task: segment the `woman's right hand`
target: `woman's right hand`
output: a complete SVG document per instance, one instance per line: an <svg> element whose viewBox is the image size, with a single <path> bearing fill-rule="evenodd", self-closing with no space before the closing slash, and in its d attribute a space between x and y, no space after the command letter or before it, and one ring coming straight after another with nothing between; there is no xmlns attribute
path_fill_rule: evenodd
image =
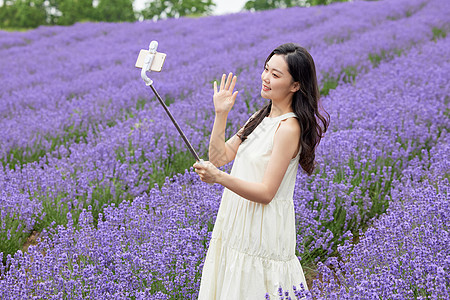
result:
<svg viewBox="0 0 450 300"><path fill-rule="evenodd" d="M233 92L237 80L237 76L235 76L230 72L227 79L226 78L226 74L223 74L220 85L220 89L217 91L217 83L218 82L214 81L214 94L213 98L215 110L216 114L221 114L225 113L226 115L230 111L234 104L238 91ZM225 80L226 79L226 83Z"/></svg>

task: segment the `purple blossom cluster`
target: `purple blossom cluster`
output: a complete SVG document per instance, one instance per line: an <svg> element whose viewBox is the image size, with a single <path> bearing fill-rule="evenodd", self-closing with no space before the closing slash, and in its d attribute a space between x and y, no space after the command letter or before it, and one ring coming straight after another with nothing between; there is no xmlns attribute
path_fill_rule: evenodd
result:
<svg viewBox="0 0 450 300"><path fill-rule="evenodd" d="M361 236L361 240L356 245L348 242L339 247L340 258L333 257L319 267L321 279L314 282L313 294L316 298L339 299L448 299L450 295L450 234L448 225L450 216L449 176L450 138L447 132L440 137L438 143L420 163L405 169L404 173L409 173L413 176L404 176L400 183L392 189L392 200L386 214L375 220L370 228ZM427 164L431 167L427 170L422 167Z"/></svg>
<svg viewBox="0 0 450 300"><path fill-rule="evenodd" d="M416 277L397 277L396 270L377 268L372 277L363 277L357 270L376 268L361 264L374 253L365 241L368 237L389 240L401 241L400 230L379 231L374 217L397 220L404 215L412 216L427 203L442 201L442 208L433 223L444 217L448 185L448 112L450 39L445 35L450 29L448 4L443 0L397 1L357 2L196 19L185 19L127 24L77 24L71 27L42 27L26 33L0 33L1 70L0 111L0 158L4 166L0 170L0 255L5 263L0 265L0 294L10 298L81 298L196 299L203 261L219 204L222 187L204 185L193 172L182 172L193 163L174 127L139 78L139 72L133 67L139 47L145 48L150 40L159 40L161 51L168 53L164 72L154 75L155 85L196 149L205 154L212 121L211 82L230 70L237 72L240 96L230 116L228 130L235 131L261 103L259 74L266 55L282 42L294 41L308 48L316 61L321 86L337 85L322 101L332 120L331 127L318 149L319 170L311 177L299 172L294 200L297 217L297 254L307 268L339 253L343 258L356 257L356 262L338 265L342 270L336 281L315 280L311 292L314 296L344 295L345 288L362 289L362 283L377 287L388 287L390 282L379 283L383 278L393 278L423 288L421 273L428 261L436 266L430 278L436 281L431 294L448 281L439 281L436 274L449 267L424 254ZM42 231L40 242L23 253L19 246L32 229ZM445 255L445 249L427 249L434 245L425 241L414 250ZM438 236L429 231L420 235L445 240L445 226ZM166 177L164 185L154 187L156 175ZM416 254L403 247L399 252L405 258ZM336 269L320 265L319 272L329 274ZM399 258L391 254L382 262L387 265ZM352 235L361 240L357 245L348 244ZM440 186L433 197L429 195L430 186ZM399 289L395 288L382 296L389 298ZM178 161L181 167L174 169L175 177L169 170ZM373 222L365 233L359 230Z"/></svg>
<svg viewBox="0 0 450 300"><path fill-rule="evenodd" d="M2 33L2 70L0 74L3 84L0 94L0 109L2 136L0 155L5 163L15 164L19 160L36 160L61 145L68 148L75 142L89 142L88 133L98 133L103 127L114 125L120 120L131 118L138 124L137 113L140 107L148 111L155 106L144 86L136 78L136 71L133 67L138 47L146 48L148 36L159 41L162 48L169 56L163 73L156 75L157 87L164 98L182 100L174 103L173 111L198 110L199 100L206 109L194 116L179 116L189 124L195 124L195 120L211 115L211 101L202 100L210 98L211 90L209 83L223 72L234 70L243 75L240 82L249 96L252 109L259 84L257 75L268 51L284 41L296 41L310 49L317 62L319 80L324 84L328 80L336 81L350 73L355 74L371 67L369 56L387 58L414 45L433 38L433 28L445 28L447 14L442 1L413 0L379 4L356 2L346 6L336 5L303 9L278 10L262 14L240 14L196 20L185 19L182 23L172 20L154 23L116 24L80 24L67 28L44 27L25 33ZM235 126L252 111L241 104L232 119ZM150 130L173 137L172 131L156 121ZM224 40L218 32L240 32ZM211 124L198 124L191 134L195 140L195 132ZM257 22L263 22L267 29L262 32ZM151 116L160 115L161 110L154 110ZM281 15L284 21L283 26L277 25ZM242 54L236 56L236 49L241 50ZM153 147L145 147L152 153Z"/></svg>
<svg viewBox="0 0 450 300"><path fill-rule="evenodd" d="M311 178L299 174L293 202L297 201L298 228L297 243L303 259L310 253L321 251L326 257L335 251L334 245L346 238L344 232L350 230L357 234L356 224L365 224L376 215L384 212L392 200L391 189L401 177L410 176L404 171L417 164L427 166L427 162L423 160L429 151L435 147L438 140L449 128L448 101L450 79L447 75L450 39L446 38L435 42L431 42L413 48L405 55L381 64L372 71L357 77L353 84L341 84L326 97L327 107L333 121L331 131L322 142L318 149L320 168L318 174Z"/></svg>
<svg viewBox="0 0 450 300"><path fill-rule="evenodd" d="M22 247L21 241L25 239L33 229L39 220L43 210L42 203L37 199L28 197L18 189L16 184L1 174L0 177L0 239L2 246L1 250L9 253L13 253ZM11 236L20 237L12 239Z"/></svg>
<svg viewBox="0 0 450 300"><path fill-rule="evenodd" d="M132 203L126 201L117 206L113 205L106 207L96 227L93 223L93 217L89 207L80 214L78 225L74 226L70 212L67 216L68 224L44 233L47 237L36 246L31 246L27 252L18 251L13 259L8 255L7 268L0 266L3 279L0 284L3 295L11 295L5 299L43 298L50 299L73 298L102 298L110 296L126 299L133 297L140 299L194 299L199 287L200 274L210 230L207 224L212 224L211 216L215 214L222 190L212 188L206 192L197 175L193 172L173 177L162 190L152 189L150 194L135 198Z"/></svg>
<svg viewBox="0 0 450 300"><path fill-rule="evenodd" d="M268 51L283 41L296 41L312 49L321 78L338 78L346 71L339 68L331 72L328 65L320 65L330 57L342 62L349 57L358 59L346 62L344 68L356 68L362 74L372 66L367 53L376 53L373 49L375 42L385 44L383 59L387 59L399 48L408 50L413 44L433 39L433 28L447 28L445 2L422 0L380 4L357 2L344 7L336 5L306 9L299 8L252 14L243 14L201 19L170 20L154 23L114 24L80 24L70 27L42 27L27 33L4 33L2 59L5 66L0 76L6 87L0 91L2 139L0 154L5 165L4 176L16 180L17 188L43 203L45 218L39 227L44 227L56 219L64 223L66 213L72 209L80 210L91 204L98 213L104 203L130 200L151 188L157 176L164 178L174 161L181 161L178 173L192 164L182 142L173 126L166 126L168 119L141 82L133 66L137 47L145 47L148 42L146 35L158 40L169 56L163 73L155 75L157 89L164 98L173 101L170 106L194 146L202 153L206 152L207 136L212 125L212 107L210 81L228 70L238 70L242 100L237 102L230 118L229 131L236 130L260 104L258 75ZM216 32L240 32L240 36L234 36L224 39ZM266 24L268 29L263 33L253 25L259 22ZM26 66L28 83L24 89L23 66ZM338 44L348 50L328 50ZM180 51L180 45L190 45L189 51ZM281 28L277 21L281 15L285 21ZM236 44L242 55L236 55ZM20 171L12 167L20 163ZM389 46L392 40L396 41L396 46ZM402 32L401 38L392 38ZM367 19L374 25L367 26ZM207 50L210 55L202 55Z"/></svg>

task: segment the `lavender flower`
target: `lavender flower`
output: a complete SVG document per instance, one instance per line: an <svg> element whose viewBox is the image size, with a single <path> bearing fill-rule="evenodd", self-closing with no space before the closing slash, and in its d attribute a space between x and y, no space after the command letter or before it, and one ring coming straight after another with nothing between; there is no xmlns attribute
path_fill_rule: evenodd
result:
<svg viewBox="0 0 450 300"><path fill-rule="evenodd" d="M161 51L168 53L164 72L152 75L158 90L196 149L204 157L212 121L211 82L230 70L237 72L240 95L229 118L228 134L237 130L262 102L259 96L260 74L267 53L284 41L294 41L308 48L315 59L325 107L331 115L331 128L317 150L318 170L311 178L299 171L294 199L297 216L297 254L305 266L318 265L319 277L306 287L281 287L280 294L269 294L265 297L364 299L404 297L448 297L448 220L449 125L448 112L450 39L445 35L449 30L449 7L444 0L359 1L307 8L296 8L213 17L127 24L76 24L70 27L41 27L32 31L16 33L0 32L1 89L0 94L0 239L0 255L4 263L0 265L0 294L7 298L81 298L196 299L205 255L223 187L204 185L189 168L193 162L178 134L139 77L134 65L138 48L146 48L151 39L159 40ZM38 244L23 252L20 247L32 230L42 231Z"/></svg>

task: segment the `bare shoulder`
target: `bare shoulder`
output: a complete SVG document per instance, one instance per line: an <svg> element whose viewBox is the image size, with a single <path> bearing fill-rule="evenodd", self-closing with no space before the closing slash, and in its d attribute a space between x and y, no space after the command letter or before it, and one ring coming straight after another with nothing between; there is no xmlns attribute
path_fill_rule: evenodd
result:
<svg viewBox="0 0 450 300"><path fill-rule="evenodd" d="M277 132L284 136L290 137L292 138L296 137L297 139L300 135L300 130L301 132L299 121L295 118L289 118L280 122L279 128L278 128Z"/></svg>

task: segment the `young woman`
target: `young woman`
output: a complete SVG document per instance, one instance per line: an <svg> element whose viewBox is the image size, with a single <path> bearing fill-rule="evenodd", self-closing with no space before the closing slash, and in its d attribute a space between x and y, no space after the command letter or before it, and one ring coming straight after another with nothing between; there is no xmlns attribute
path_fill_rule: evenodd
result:
<svg viewBox="0 0 450 300"><path fill-rule="evenodd" d="M314 171L315 149L327 128L329 123L329 115L325 118L319 111L319 93L314 62L310 54L297 44L290 43L279 46L266 59L262 76L261 96L269 100L267 105L253 115L241 129L225 143L225 129L227 116L235 101L238 92L234 90L237 78L231 74L222 76L219 90L215 81L214 86L214 95L215 119L210 139L209 154L209 162L193 164L202 181L209 183L219 183L225 187L209 246L203 269L199 299L204 300L226 300L263 299L267 292L273 299L277 298L279 286L292 292L293 285L299 286L301 282L307 288L302 268L298 259L295 255L296 239L293 194L299 164L309 176ZM235 159L230 175L216 168Z"/></svg>

